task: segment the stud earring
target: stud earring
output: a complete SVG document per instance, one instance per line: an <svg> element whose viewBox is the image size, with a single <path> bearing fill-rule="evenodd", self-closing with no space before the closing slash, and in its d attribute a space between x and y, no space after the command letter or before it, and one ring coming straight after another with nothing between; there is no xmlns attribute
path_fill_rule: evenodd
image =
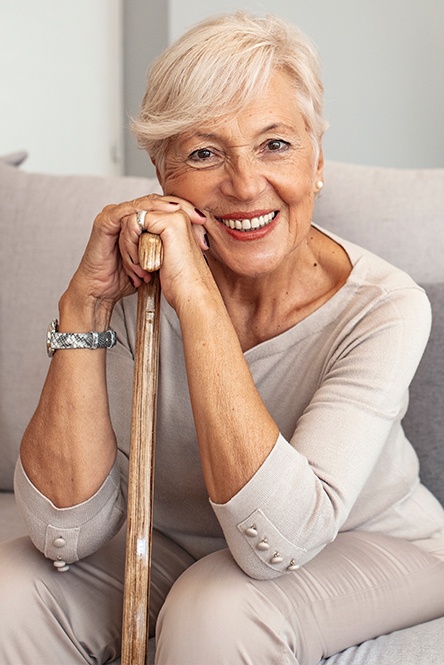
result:
<svg viewBox="0 0 444 665"><path fill-rule="evenodd" d="M319 191L323 188L324 184L325 183L321 180L317 180L315 184L317 190Z"/></svg>

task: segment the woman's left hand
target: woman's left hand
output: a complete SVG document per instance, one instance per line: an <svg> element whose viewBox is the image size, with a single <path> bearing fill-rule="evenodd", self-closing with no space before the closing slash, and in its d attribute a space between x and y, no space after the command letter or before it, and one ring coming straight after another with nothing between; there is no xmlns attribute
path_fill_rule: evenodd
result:
<svg viewBox="0 0 444 665"><path fill-rule="evenodd" d="M169 304L177 310L183 300L189 298L191 284L201 283L204 274L208 277L209 272L201 253L209 248L205 238L206 232L204 225L206 220L205 215L196 209L189 201L175 197L152 194L137 200L137 208L146 212L144 219L144 229L160 236L163 246L163 262L160 274L162 290ZM124 268L136 287L150 280L150 274L139 265L139 235L133 231L137 226L136 216L133 212L134 222L123 225L119 240L119 246ZM165 211L165 201L170 205L171 211Z"/></svg>

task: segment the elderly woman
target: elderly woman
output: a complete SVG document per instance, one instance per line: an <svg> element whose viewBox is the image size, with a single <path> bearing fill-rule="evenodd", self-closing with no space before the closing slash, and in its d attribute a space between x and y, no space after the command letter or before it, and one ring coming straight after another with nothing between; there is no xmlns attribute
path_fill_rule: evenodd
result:
<svg viewBox="0 0 444 665"><path fill-rule="evenodd" d="M2 664L44 664L106 663L118 657L125 536L116 535L124 521L135 324L135 289L151 278L138 264L138 240L144 228L160 236L163 243L161 335L152 596L157 625L156 663L160 665L315 664L321 659L366 639L444 615L444 511L419 481L417 459L401 428L408 390L429 334L430 312L426 295L408 276L376 256L312 224L314 201L323 184L322 138L325 127L319 67L312 47L298 30L277 19L235 14L201 23L165 52L153 66L135 133L155 165L163 193L107 207L97 217L83 259L60 303L59 332L117 331L117 343L113 349L55 350L39 405L24 437L16 476L17 494L35 544L64 574L60 575L37 550L22 540L8 546L4 570L12 588L1 626ZM10 572L20 560L19 581Z"/></svg>

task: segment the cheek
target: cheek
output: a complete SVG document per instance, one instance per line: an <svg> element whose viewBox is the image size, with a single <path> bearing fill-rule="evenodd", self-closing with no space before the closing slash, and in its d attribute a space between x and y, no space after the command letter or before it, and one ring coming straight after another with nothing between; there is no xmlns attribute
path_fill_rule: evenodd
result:
<svg viewBox="0 0 444 665"><path fill-rule="evenodd" d="M199 208L198 202L207 202L209 196L214 190L214 184L207 174L201 172L191 171L187 169L180 169L164 173L165 177L163 181L164 194L177 196L193 202Z"/></svg>
<svg viewBox="0 0 444 665"><path fill-rule="evenodd" d="M313 184L310 178L307 178L306 175L294 174L292 178L282 183L279 189L281 198L285 201L290 208L294 207L297 208L308 206L313 206L314 198Z"/></svg>
<svg viewBox="0 0 444 665"><path fill-rule="evenodd" d="M186 174L184 167L177 167L167 166L159 175L159 179L166 194L172 194L174 188L179 188Z"/></svg>

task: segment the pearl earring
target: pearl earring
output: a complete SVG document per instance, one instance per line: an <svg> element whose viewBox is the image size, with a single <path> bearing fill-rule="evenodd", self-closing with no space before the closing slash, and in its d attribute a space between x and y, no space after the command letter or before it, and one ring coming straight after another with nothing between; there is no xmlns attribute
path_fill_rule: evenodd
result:
<svg viewBox="0 0 444 665"><path fill-rule="evenodd" d="M321 180L317 180L315 184L316 184L316 188L318 191L322 189L324 185L323 181Z"/></svg>

